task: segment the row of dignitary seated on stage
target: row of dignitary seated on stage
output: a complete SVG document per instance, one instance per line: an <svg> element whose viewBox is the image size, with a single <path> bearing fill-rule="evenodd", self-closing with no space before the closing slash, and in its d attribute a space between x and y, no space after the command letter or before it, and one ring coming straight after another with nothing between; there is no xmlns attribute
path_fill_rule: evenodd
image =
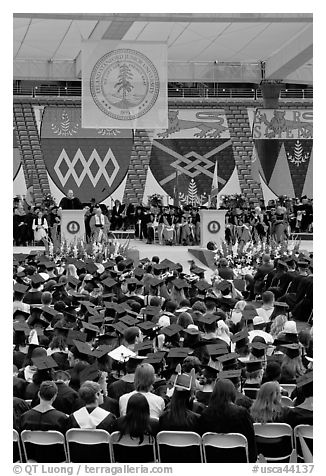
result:
<svg viewBox="0 0 326 476"><path fill-rule="evenodd" d="M271 290L264 294L262 303L248 303L229 280L218 279L212 284L204 280L204 270L194 266L190 275L183 274L182 267L168 260L147 262L134 267L132 260L123 258L101 264L76 260L58 268L45 257L30 255L15 255L14 272L14 350L13 354L14 426L19 432L25 429L56 430L66 432L68 428L101 428L142 438L162 430L187 430L199 432L240 432L248 438L250 462L256 460L256 451L253 426L254 421L282 421L294 426L301 423L312 424L312 368L313 362L312 329L308 326L298 333L296 323L290 316L287 302L275 302ZM293 408L282 407L282 394L293 398ZM130 276L121 282L121 262Z"/></svg>

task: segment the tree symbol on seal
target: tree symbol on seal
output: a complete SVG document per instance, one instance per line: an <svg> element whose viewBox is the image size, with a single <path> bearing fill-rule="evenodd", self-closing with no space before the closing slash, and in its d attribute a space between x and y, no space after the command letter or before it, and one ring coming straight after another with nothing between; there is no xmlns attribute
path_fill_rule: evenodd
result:
<svg viewBox="0 0 326 476"><path fill-rule="evenodd" d="M78 222L76 221L70 221L67 225L67 229L69 233L74 234L78 233L79 229L80 231L80 226Z"/></svg>
<svg viewBox="0 0 326 476"><path fill-rule="evenodd" d="M207 227L209 232L212 233L218 233L220 229L220 225L218 221L214 220L209 222Z"/></svg>

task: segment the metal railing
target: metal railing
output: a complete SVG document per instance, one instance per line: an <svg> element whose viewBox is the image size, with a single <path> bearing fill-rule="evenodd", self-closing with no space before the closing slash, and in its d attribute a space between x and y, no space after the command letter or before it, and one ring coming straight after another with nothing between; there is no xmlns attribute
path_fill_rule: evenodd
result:
<svg viewBox="0 0 326 476"><path fill-rule="evenodd" d="M243 88L235 86L231 88L205 87L198 86L189 88L185 87L176 88L168 87L168 98L213 98L236 99L240 98L257 100L262 98L262 94L260 88ZM81 97L82 91L81 86L68 87L64 87L56 85L42 86L26 87L14 86L13 91L13 96L26 96L34 98L47 96L67 98L68 97ZM282 89L280 95L280 99L313 99L313 88L301 89L296 89Z"/></svg>

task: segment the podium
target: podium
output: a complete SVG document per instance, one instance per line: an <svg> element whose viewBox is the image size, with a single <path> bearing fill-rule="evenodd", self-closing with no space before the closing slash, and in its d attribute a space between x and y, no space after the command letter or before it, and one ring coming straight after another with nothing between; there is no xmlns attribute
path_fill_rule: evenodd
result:
<svg viewBox="0 0 326 476"><path fill-rule="evenodd" d="M77 243L79 239L85 241L85 225L84 218L85 210L61 210L61 241L66 241L68 246L72 243Z"/></svg>
<svg viewBox="0 0 326 476"><path fill-rule="evenodd" d="M222 241L225 240L225 216L228 210L220 210L204 209L200 211L200 235L201 239L200 246L203 248L207 249L207 243L210 241L215 242L219 246L221 246Z"/></svg>

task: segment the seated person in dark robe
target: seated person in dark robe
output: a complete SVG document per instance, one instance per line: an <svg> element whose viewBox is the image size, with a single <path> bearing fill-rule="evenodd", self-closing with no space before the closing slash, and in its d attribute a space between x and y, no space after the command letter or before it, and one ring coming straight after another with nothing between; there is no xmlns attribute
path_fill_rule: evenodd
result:
<svg viewBox="0 0 326 476"><path fill-rule="evenodd" d="M298 394L302 392L303 397L304 401L294 407L289 409L285 423L290 424L292 428L298 425L302 424L313 425L313 371L309 371L297 380L297 388Z"/></svg>
<svg viewBox="0 0 326 476"><path fill-rule="evenodd" d="M111 413L99 407L103 404L103 391L99 383L90 380L86 380L81 386L78 393L84 404L84 406L70 415L68 424L69 428L96 429L102 429L111 433L112 424L116 417Z"/></svg>
<svg viewBox="0 0 326 476"><path fill-rule="evenodd" d="M20 426L21 430L36 430L45 431L49 430L58 431L62 433L65 433L67 429L68 417L67 415L57 410L53 407L53 403L57 396L58 390L56 384L51 381L44 381L40 386L39 394L40 402L37 406L23 414L21 417Z"/></svg>
<svg viewBox="0 0 326 476"><path fill-rule="evenodd" d="M118 401L122 395L132 392L135 389L134 384L135 371L139 361L135 359L130 358L126 364L126 374L118 380L114 382L109 385L107 390L108 396Z"/></svg>
<svg viewBox="0 0 326 476"><path fill-rule="evenodd" d="M178 387L174 387L174 391L170 402L160 417L159 421L160 431L190 431L197 432L200 415L191 410L192 404L191 391L189 390L179 389Z"/></svg>

